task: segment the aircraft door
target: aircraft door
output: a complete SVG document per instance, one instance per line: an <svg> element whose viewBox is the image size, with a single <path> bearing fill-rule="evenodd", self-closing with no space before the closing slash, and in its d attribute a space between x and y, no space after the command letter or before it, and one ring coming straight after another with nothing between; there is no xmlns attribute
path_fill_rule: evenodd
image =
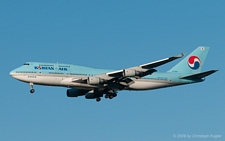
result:
<svg viewBox="0 0 225 141"><path fill-rule="evenodd" d="M54 66L54 71L57 72L58 70L58 64L57 62Z"/></svg>
<svg viewBox="0 0 225 141"><path fill-rule="evenodd" d="M62 77L61 75L63 74L60 74L59 69L58 61L54 66L54 74L55 72L54 83L55 85L59 85L61 83Z"/></svg>

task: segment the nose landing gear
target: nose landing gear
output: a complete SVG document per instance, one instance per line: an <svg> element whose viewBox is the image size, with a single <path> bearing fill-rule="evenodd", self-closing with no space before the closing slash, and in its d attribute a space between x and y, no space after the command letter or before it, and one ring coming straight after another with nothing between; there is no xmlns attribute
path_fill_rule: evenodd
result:
<svg viewBox="0 0 225 141"><path fill-rule="evenodd" d="M32 89L31 88L30 93L34 93L35 91L36 90Z"/></svg>
<svg viewBox="0 0 225 141"><path fill-rule="evenodd" d="M30 93L34 93L35 91L33 87L33 83L29 83L30 87Z"/></svg>

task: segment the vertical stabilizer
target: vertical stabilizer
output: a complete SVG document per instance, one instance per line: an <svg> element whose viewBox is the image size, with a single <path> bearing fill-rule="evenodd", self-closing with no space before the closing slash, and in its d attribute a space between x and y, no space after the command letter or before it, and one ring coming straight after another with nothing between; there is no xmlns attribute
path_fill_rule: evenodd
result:
<svg viewBox="0 0 225 141"><path fill-rule="evenodd" d="M193 74L201 72L201 70L203 66L207 55L210 48L211 47L200 46L199 47L195 49L195 50L182 60L176 65L171 69L167 72L171 72L184 73Z"/></svg>

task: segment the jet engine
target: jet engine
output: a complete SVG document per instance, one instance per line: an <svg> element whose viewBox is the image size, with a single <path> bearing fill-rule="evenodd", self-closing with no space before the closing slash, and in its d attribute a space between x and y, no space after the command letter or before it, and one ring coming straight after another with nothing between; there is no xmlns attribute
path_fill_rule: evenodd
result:
<svg viewBox="0 0 225 141"><path fill-rule="evenodd" d="M76 89L67 89L67 93L66 91L67 95L67 97L76 97L81 96L86 94L84 91Z"/></svg>
<svg viewBox="0 0 225 141"><path fill-rule="evenodd" d="M97 85L103 83L104 83L105 80L102 79L98 77L88 77L87 82L88 84L93 85Z"/></svg>
<svg viewBox="0 0 225 141"><path fill-rule="evenodd" d="M123 72L123 76L126 77L132 77L137 76L141 73L135 70L129 69L124 69Z"/></svg>

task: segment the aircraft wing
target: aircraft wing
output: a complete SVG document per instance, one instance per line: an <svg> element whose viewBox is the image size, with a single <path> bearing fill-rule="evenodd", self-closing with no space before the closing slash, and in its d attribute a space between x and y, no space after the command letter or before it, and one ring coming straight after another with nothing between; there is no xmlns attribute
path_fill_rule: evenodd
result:
<svg viewBox="0 0 225 141"><path fill-rule="evenodd" d="M181 55L174 56L160 60L148 63L138 66L126 69L116 71L107 73L106 74L111 77L133 77L137 78L137 79L153 73L157 71L157 70L153 69L159 66L163 65L179 58L180 58L184 56L184 53L179 54Z"/></svg>
<svg viewBox="0 0 225 141"><path fill-rule="evenodd" d="M125 69L111 72L94 76L95 77L99 77L99 78L104 80L104 86L106 86L111 89L118 89L120 90L125 88L134 83L135 82L131 79L132 77L138 79L147 75L149 75L157 71L155 68L154 70L154 68L175 60L184 56L184 53L179 54L181 55L174 56L160 60L153 62L152 62L138 66Z"/></svg>
<svg viewBox="0 0 225 141"><path fill-rule="evenodd" d="M84 84L97 85L101 84L104 88L115 90L121 90L125 88L134 83L135 83L132 78L134 78L138 79L147 75L149 75L157 71L155 68L154 70L154 68L175 60L184 56L184 53L179 54L181 55L174 56L160 60L153 62L152 62L138 66L125 69L111 72L106 73L88 77L76 78L69 78L63 81L66 82L82 83Z"/></svg>

